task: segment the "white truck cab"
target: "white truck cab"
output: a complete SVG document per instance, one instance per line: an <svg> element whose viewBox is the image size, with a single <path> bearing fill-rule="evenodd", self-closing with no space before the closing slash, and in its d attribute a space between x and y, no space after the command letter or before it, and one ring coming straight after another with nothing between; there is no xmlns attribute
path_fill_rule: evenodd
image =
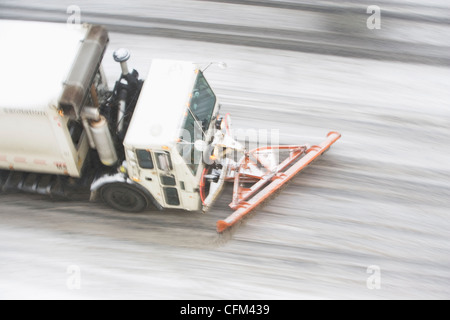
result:
<svg viewBox="0 0 450 320"><path fill-rule="evenodd" d="M124 142L128 174L131 179L151 192L157 202L166 208L182 208L186 210L201 210L201 203L198 190L201 176L204 165L202 152L195 147L195 142L201 140L207 143L212 139L219 110L219 105L215 95L197 64L189 62L166 60L153 60L149 74L143 87L127 133Z"/></svg>

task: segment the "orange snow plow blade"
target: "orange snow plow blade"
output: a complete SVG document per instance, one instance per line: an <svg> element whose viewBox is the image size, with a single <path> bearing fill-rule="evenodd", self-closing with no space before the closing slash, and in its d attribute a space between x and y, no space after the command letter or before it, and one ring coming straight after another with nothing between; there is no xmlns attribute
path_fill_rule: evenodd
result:
<svg viewBox="0 0 450 320"><path fill-rule="evenodd" d="M263 202L306 167L331 147L341 136L338 132L331 132L327 134L327 139L319 145L308 148L307 146L282 146L261 148L251 151L235 169L234 176L228 178L234 180L233 200L229 207L237 210L224 220L217 221L217 232L221 233L239 221ZM270 159L274 154L274 150L289 152L289 156L279 164L275 165ZM252 187L244 187L244 183L253 183Z"/></svg>

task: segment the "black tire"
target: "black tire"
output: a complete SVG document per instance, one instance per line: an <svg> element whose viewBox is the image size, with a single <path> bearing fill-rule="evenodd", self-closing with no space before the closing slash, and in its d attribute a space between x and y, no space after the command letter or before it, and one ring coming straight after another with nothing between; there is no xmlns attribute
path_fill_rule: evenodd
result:
<svg viewBox="0 0 450 320"><path fill-rule="evenodd" d="M118 183L104 186L101 190L101 196L103 201L109 206L121 212L138 213L142 212L148 209L150 203L145 194L136 188L130 185Z"/></svg>

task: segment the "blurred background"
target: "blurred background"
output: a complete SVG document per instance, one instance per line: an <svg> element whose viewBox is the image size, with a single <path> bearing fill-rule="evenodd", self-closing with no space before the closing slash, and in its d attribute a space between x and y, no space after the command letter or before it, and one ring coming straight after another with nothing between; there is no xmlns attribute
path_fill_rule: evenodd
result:
<svg viewBox="0 0 450 320"><path fill-rule="evenodd" d="M103 62L110 85L120 76L120 67L112 60L112 51L123 46L131 50L130 65L145 79L152 59L159 58L187 60L207 64L212 61L225 61L227 70L212 67L205 73L223 105L223 112L231 112L234 128L279 130L281 144L319 144L330 130L338 130L343 136L327 154L298 176L281 192L237 227L221 236L215 232L215 220L228 216L232 190L226 190L214 209L206 215L170 211L129 216L108 210L100 204L79 202L56 202L26 195L0 195L0 299L99 299L448 299L450 276L450 212L450 53L450 2L441 0L316 1L288 0L132 0L121 2L76 0L44 1L0 0L0 19L103 24L109 29L111 43ZM76 277L76 288L68 285Z"/></svg>

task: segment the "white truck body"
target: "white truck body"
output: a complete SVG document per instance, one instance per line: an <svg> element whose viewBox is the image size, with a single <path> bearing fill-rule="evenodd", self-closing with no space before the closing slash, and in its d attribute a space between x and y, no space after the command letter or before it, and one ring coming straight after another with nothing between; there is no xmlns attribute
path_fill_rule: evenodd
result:
<svg viewBox="0 0 450 320"><path fill-rule="evenodd" d="M66 175L78 178L88 150L88 146L85 135L75 145L69 133L68 124L69 118L59 111L59 101L63 92L63 85L69 76L79 53L82 42L86 37L90 28L86 26L76 28L61 24L0 20L0 41L2 48L0 52L0 61L2 61L2 76L0 80L1 95L0 102L0 169Z"/></svg>

